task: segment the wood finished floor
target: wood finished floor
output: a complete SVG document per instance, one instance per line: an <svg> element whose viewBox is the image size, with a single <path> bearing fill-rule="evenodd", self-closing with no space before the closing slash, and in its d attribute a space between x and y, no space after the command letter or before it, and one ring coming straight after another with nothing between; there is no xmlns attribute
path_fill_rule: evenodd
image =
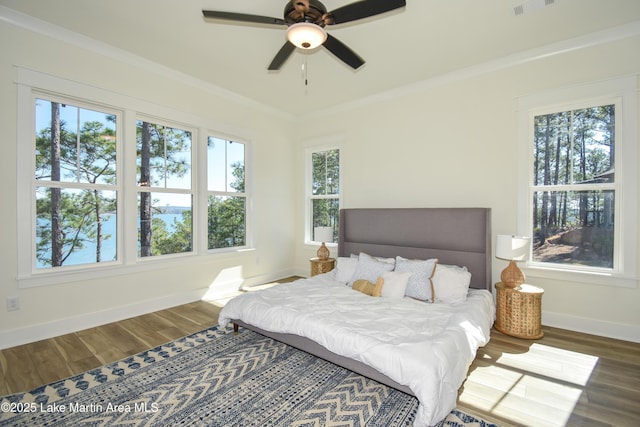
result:
<svg viewBox="0 0 640 427"><path fill-rule="evenodd" d="M490 343L479 351L458 399L458 408L504 426L636 426L640 420L640 344L632 343L572 332L544 326L545 337L535 341L523 340L492 331ZM213 303L200 301L49 339L0 351L0 395L22 392L123 358L214 325L224 301Z"/></svg>

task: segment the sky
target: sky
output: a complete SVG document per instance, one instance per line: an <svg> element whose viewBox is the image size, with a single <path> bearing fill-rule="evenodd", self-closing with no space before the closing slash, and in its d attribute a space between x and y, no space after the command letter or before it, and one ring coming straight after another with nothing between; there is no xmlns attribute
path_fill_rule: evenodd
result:
<svg viewBox="0 0 640 427"><path fill-rule="evenodd" d="M226 140L210 136L207 153L208 165L208 176L207 185L209 191L235 191L230 187L234 180L231 165L237 162L244 162L245 150L244 144L231 142ZM63 105L60 109L61 119L69 131L76 133L83 123L91 121L99 121L108 129L115 130L115 123L107 120L108 114L84 108L80 108L70 105ZM38 99L36 103L36 134L50 127L51 121L51 101ZM167 194L159 192L154 192L155 206L190 206L190 196L182 194ZM191 171L182 177L169 177L165 183L158 185L162 187L187 189L191 187L190 181L192 176ZM188 153L184 153L184 160L187 164L191 164Z"/></svg>

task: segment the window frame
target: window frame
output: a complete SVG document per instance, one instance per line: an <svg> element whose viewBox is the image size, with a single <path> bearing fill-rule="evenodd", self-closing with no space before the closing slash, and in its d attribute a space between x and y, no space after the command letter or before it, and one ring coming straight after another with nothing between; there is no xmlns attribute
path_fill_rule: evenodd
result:
<svg viewBox="0 0 640 427"><path fill-rule="evenodd" d="M613 190L615 195L614 264L612 268L584 267L531 261L531 256L524 267L527 276L587 283L636 288L637 284L636 254L638 249L636 239L624 239L625 235L637 236L637 225L633 218L637 218L637 176L634 166L637 155L637 83L633 77L608 80L570 87L519 98L517 105L518 117L519 163L518 190L517 234L531 236L533 232L533 195L535 191L554 190L564 191L593 189L592 185L575 184L556 186L536 185L533 181L534 152L533 148L534 116L611 104L615 105L616 116L615 167L616 175L615 182L601 186L601 189Z"/></svg>
<svg viewBox="0 0 640 427"><path fill-rule="evenodd" d="M122 135L123 137L122 125L123 111L102 104L36 89L32 89L30 93L31 100L30 107L32 130L29 147L29 157L30 186L27 192L18 192L18 196L30 197L30 220L29 225L32 238L28 240L31 245L31 255L28 259L30 265L29 269L32 275L59 274L66 272L80 271L90 268L108 267L123 264L121 255L123 250L122 233L122 221L118 220L116 227L116 260L62 266L46 268L37 268L37 258L36 254L37 236L34 226L37 217L35 195L37 187L83 190L104 190L116 192L117 217L122 219L123 193ZM86 183L74 181L61 181L57 183L49 180L39 180L34 177L36 152L34 142L37 136L35 126L35 106L38 99L45 101L67 104L74 107L95 110L116 116L116 185ZM22 257L18 261L26 271L26 260ZM27 152L26 147L22 147L23 153Z"/></svg>
<svg viewBox="0 0 640 427"><path fill-rule="evenodd" d="M96 279L155 270L160 266L164 268L176 263L185 265L202 263L202 255L213 255L206 248L206 238L199 235L206 226L206 156L206 135L234 135L232 139L245 142L245 173L247 177L251 175L251 165L249 161L251 154L250 138L241 135L252 135L249 130L230 126L169 107L22 67L15 67L16 77L16 158L17 162L16 183L16 205L17 217L21 219L29 212L30 220L17 222L17 279L19 288L29 288ZM116 180L118 203L117 212L118 216L117 261L94 263L75 266L62 266L60 270L44 269L35 270L36 245L34 180L35 156L35 99L43 96L47 99L63 99L75 106L84 106L102 111L118 113L120 121L116 123L118 164ZM137 186L136 122L141 118L192 132L192 166L190 192L193 198L193 239L191 252L139 258L138 253ZM247 206L246 222L247 244L244 248L224 248L228 254L249 250L252 243L250 210ZM251 206L251 195L247 190L247 205Z"/></svg>
<svg viewBox="0 0 640 427"><path fill-rule="evenodd" d="M204 234L202 246L204 251L211 253L220 253L246 250L252 246L252 235L250 231L251 225L250 217L251 207L250 188L251 190L250 145L249 141L240 138L214 131L208 131L205 136L205 143L203 148L205 153L203 157L206 165L204 174L203 189L205 196L202 200L205 206L204 213ZM245 240L244 245L238 246L215 248L208 248L208 200L209 196L236 197L243 197L245 200ZM208 156L208 141L210 137L234 143L242 144L244 147L244 192L238 192L211 190L208 187L208 173L209 169Z"/></svg>
<svg viewBox="0 0 640 427"><path fill-rule="evenodd" d="M338 202L338 211L343 207L343 151L340 145L335 144L316 146L307 148L305 152L305 217L304 224L305 228L304 239L306 245L311 245L316 246L323 242L313 240L313 226L312 222L313 208L313 201L323 199L336 199ZM337 195L313 195L312 187L313 183L313 154L332 150L338 150L339 156L339 167L338 191ZM330 247L337 247L338 241L325 244Z"/></svg>
<svg viewBox="0 0 640 427"><path fill-rule="evenodd" d="M197 182L196 178L197 174L196 154L199 134L197 126L157 117L138 112L135 117L136 125L139 120L168 128L178 129L182 131L187 131L191 133L191 162L190 185L188 189L163 186L157 186L149 185L148 187L142 186L137 182L137 154L135 159L136 163L135 196L136 200L141 192L171 194L190 195L192 200L191 208L192 212L191 251L173 253L158 255L140 256L136 245L137 262L148 262L154 259L164 259L172 257L182 257L197 254L198 226L196 218L196 212L198 201L196 186ZM136 212L138 212L139 207L136 202ZM139 227L136 223L136 229L139 233Z"/></svg>

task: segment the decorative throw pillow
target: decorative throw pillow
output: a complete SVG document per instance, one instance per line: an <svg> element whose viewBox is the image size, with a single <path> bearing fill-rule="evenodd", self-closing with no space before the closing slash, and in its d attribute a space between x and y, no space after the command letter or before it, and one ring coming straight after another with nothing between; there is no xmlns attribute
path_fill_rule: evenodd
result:
<svg viewBox="0 0 640 427"><path fill-rule="evenodd" d="M354 274L356 270L358 262L358 258L346 257L338 257L336 261L336 272L335 279L340 282L346 283L350 281Z"/></svg>
<svg viewBox="0 0 640 427"><path fill-rule="evenodd" d="M384 279L381 277L379 277L375 284L367 280L359 279L354 282L352 288L355 290L374 297L378 297L381 296L381 292L383 288L384 283Z"/></svg>
<svg viewBox="0 0 640 427"><path fill-rule="evenodd" d="M384 283L381 294L382 297L395 298L404 298L409 278L413 274L409 272L400 272L392 271L390 272L385 272L382 277L384 281Z"/></svg>
<svg viewBox="0 0 640 427"><path fill-rule="evenodd" d="M359 253L358 262L356 270L350 281L350 286L357 280L362 279L367 280L370 282L374 282L386 272L394 270L394 263L377 259L365 253Z"/></svg>
<svg viewBox="0 0 640 427"><path fill-rule="evenodd" d="M471 274L466 268L457 266L438 264L432 279L435 295L435 302L456 304L461 303L466 301L470 283Z"/></svg>
<svg viewBox="0 0 640 427"><path fill-rule="evenodd" d="M421 260L411 260L398 256L396 259L396 264L395 271L400 272L407 272L411 273L405 294L406 296L425 301L433 301L433 291L430 279L432 278L438 261L437 259Z"/></svg>

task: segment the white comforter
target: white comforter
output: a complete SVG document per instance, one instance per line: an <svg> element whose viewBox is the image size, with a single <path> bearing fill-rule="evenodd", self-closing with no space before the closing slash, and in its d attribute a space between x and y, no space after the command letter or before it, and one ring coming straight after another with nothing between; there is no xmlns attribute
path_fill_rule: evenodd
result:
<svg viewBox="0 0 640 427"><path fill-rule="evenodd" d="M425 303L411 299L375 298L362 294L335 280L332 272L259 291L246 293L234 298L225 305L219 317L219 324L225 328L230 321L236 319L269 331L300 335L315 341L334 353L360 361L374 368L400 384L408 386L419 400L419 407L414 426L434 425L442 419L455 407L458 389L462 385L478 348L488 343L495 312L492 294L484 290L471 290L465 303L457 305Z"/></svg>

